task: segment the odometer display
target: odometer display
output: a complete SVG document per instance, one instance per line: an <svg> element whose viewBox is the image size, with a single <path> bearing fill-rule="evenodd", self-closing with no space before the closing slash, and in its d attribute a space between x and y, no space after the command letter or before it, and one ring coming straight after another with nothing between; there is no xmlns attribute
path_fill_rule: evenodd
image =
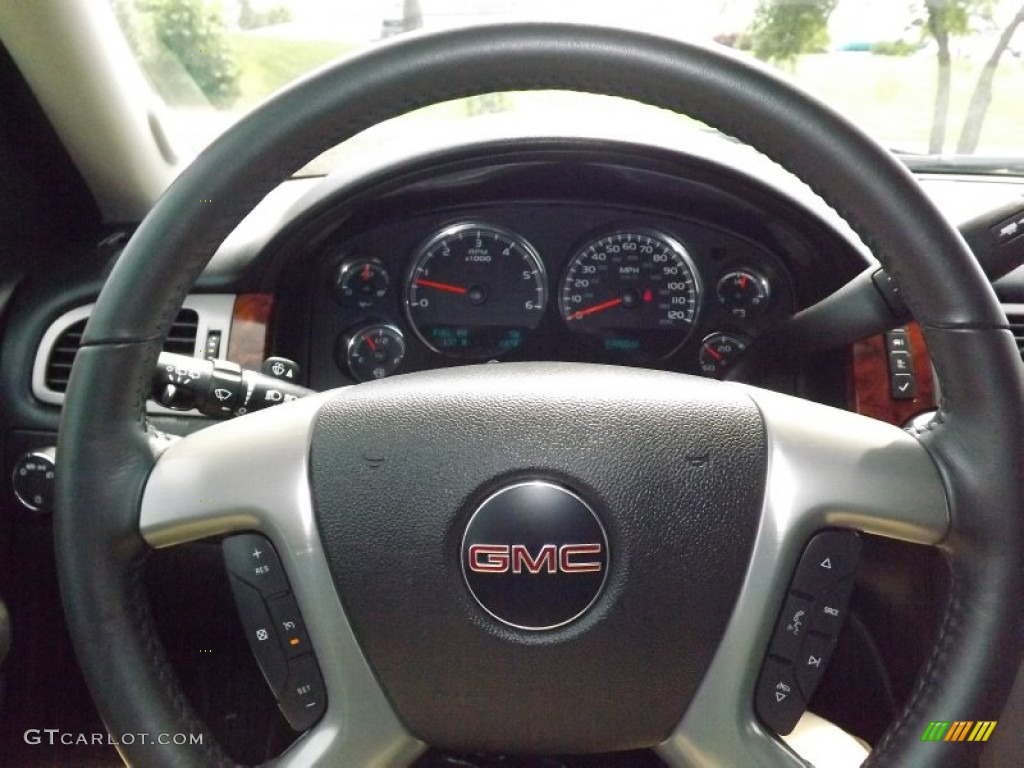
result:
<svg viewBox="0 0 1024 768"><path fill-rule="evenodd" d="M431 238L420 250L412 266L406 286L405 297L410 323L422 341L433 350L451 356L469 358L493 357L520 347L527 334L539 325L547 300L547 283L544 267L536 252L525 239L508 231L481 223L462 223L448 228Z"/></svg>
<svg viewBox="0 0 1024 768"><path fill-rule="evenodd" d="M602 237L585 246L570 262L561 285L559 306L568 328L598 337L607 351L651 355L666 355L683 342L693 329L700 307L701 288L698 274L689 255L680 243L667 235L654 231L621 231Z"/></svg>

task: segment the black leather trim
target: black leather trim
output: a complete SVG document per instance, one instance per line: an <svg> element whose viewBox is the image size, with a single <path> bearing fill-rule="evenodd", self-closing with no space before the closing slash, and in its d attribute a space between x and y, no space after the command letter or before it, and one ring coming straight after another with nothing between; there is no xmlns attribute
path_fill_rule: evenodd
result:
<svg viewBox="0 0 1024 768"><path fill-rule="evenodd" d="M935 744L919 741L930 720L997 720L1016 673L1024 646L1024 569L1021 565L1024 519L1020 513L1023 491L1019 477L1024 458L1020 436L1024 418L1019 360L1014 339L1008 331L942 330L924 327L928 348L937 366L958 366L958 376L943 378L941 414L919 438L934 456L950 491L951 533L943 547L951 573L951 593L935 648L918 679L909 703L875 749L866 765L925 766L973 766L985 744L963 743L937 753Z"/></svg>
<svg viewBox="0 0 1024 768"><path fill-rule="evenodd" d="M966 252L966 245L922 194L906 168L838 114L794 90L774 73L723 51L620 30L557 24L523 24L473 28L404 38L334 66L287 89L258 108L204 151L161 198L162 216L147 216L121 258L128 265L132 251L149 254L144 271L136 265L115 268L105 291L120 298L97 309L86 333L86 343L163 335L176 310L150 298L168 293L180 302L219 243L266 193L292 172L333 145L378 122L422 106L457 97L504 89L573 89L621 96L683 112L747 141L806 181L854 226L902 286L919 320L932 324L997 326L1004 321L981 269L967 257L958 262L958 277L964 291L946 291L945 273L929 276L931 255L952 249ZM992 303L976 307L966 298L989 292ZM151 254L173 250L178 257L162 262ZM894 219L916 222L914 227L900 227ZM194 213L187 222L179 213L190 208Z"/></svg>
<svg viewBox="0 0 1024 768"><path fill-rule="evenodd" d="M838 114L793 90L774 74L728 53L625 31L565 25L511 25L468 29L406 38L326 69L269 100L217 140L175 182L137 232L110 277L86 331L85 346L112 345L80 356L64 412L57 524L65 602L73 635L104 716L112 728L143 722L165 730L180 718L177 688L151 664L150 623L135 607L130 565L141 549L133 518L148 463L141 450L141 400L156 344L121 345L124 340L161 337L168 329L181 301L222 239L272 186L326 148L379 121L440 100L503 89L567 88L622 96L685 112L753 145L805 180L849 221L900 283L908 303L926 327L946 395L941 420L929 445L945 471L954 505L954 531L947 544L956 584L943 639L915 700L879 750L879 764L926 764L950 760L950 752L925 751L913 729L939 705L997 704L1019 658L1021 605L1017 588L1024 548L1017 518L1020 505L1021 374L1017 354L988 330L1006 323L993 292L959 236L920 191L907 170ZM196 755L170 749L144 755L149 765L175 765ZM126 393L106 386L114 369L133 391ZM978 718L983 713L935 711L935 718ZM1003 654L981 654L999 640ZM961 343L961 333L975 339L977 348Z"/></svg>
<svg viewBox="0 0 1024 768"><path fill-rule="evenodd" d="M203 734L203 745L185 746L135 743L117 747L127 761L148 765L224 765L225 758L189 708L157 637L142 583L142 564L148 550L138 535L138 507L144 485L155 460L149 431L143 421L142 408L148 393L147 382L161 344L115 345L82 348L78 353L64 410L73 417L62 419L58 449L61 464L57 477L57 496L63 501L54 528L62 597L79 661L107 730L114 736L145 733L154 741L161 733ZM116 370L128 389L120 390L110 383L110 372ZM80 446L81 450L66 450L65 446ZM84 411L87 418L73 418Z"/></svg>

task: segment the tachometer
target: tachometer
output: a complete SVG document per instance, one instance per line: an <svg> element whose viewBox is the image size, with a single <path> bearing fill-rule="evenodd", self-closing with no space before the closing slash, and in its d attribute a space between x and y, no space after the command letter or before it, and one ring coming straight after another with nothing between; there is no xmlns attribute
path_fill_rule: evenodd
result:
<svg viewBox="0 0 1024 768"><path fill-rule="evenodd" d="M494 356L519 347L527 334L539 325L547 300L547 280L543 264L534 248L521 236L487 224L467 222L449 227L432 237L418 252L407 280L405 296L410 323L422 341L437 352L459 357L482 358Z"/></svg>
<svg viewBox="0 0 1024 768"><path fill-rule="evenodd" d="M585 246L570 262L561 286L560 310L568 328L598 336L607 351L642 353L646 355L665 355L683 342L692 330L700 309L701 286L698 273L688 253L680 243L666 234L652 230L629 230L604 236Z"/></svg>

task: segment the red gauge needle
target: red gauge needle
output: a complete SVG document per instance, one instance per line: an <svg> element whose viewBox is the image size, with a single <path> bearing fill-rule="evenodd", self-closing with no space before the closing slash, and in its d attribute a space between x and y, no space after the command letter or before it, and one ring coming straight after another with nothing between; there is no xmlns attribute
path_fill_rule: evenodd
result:
<svg viewBox="0 0 1024 768"><path fill-rule="evenodd" d="M369 282L371 275L370 267L369 263L365 263L362 272L362 277L364 282Z"/></svg>
<svg viewBox="0 0 1024 768"><path fill-rule="evenodd" d="M458 294L465 294L469 291L466 288L445 283L438 282L421 278L415 278L414 283L418 286L427 287Z"/></svg>
<svg viewBox="0 0 1024 768"><path fill-rule="evenodd" d="M715 350L713 347L707 346L704 350L717 362L721 362L723 359L723 355Z"/></svg>
<svg viewBox="0 0 1024 768"><path fill-rule="evenodd" d="M745 274L741 274L740 281L740 286L741 290L745 290L748 280L748 276Z"/></svg>
<svg viewBox="0 0 1024 768"><path fill-rule="evenodd" d="M571 315L571 319L578 320L586 316L612 308L623 303L622 296L587 308L576 312Z"/></svg>
<svg viewBox="0 0 1024 768"><path fill-rule="evenodd" d="M370 347L371 351L376 352L378 348L378 346L371 336L367 335L365 338L368 346Z"/></svg>

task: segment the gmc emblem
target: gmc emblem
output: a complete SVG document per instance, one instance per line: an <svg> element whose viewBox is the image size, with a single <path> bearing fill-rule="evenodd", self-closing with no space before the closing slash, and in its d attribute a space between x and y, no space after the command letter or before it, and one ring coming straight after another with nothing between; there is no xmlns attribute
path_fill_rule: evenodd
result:
<svg viewBox="0 0 1024 768"><path fill-rule="evenodd" d="M583 615L598 598L611 569L610 548L607 535L596 513L582 497L566 487L542 480L528 480L507 485L487 497L470 517L464 530L457 560L470 595L487 614L509 626L527 630L548 630L563 626Z"/></svg>
<svg viewBox="0 0 1024 768"><path fill-rule="evenodd" d="M468 547L468 568L475 573L521 573L525 570L528 574L583 573L600 572L603 568L603 561L582 559L589 555L601 555L603 548L601 543L584 544L542 545L536 555L532 555L526 545L475 544Z"/></svg>

